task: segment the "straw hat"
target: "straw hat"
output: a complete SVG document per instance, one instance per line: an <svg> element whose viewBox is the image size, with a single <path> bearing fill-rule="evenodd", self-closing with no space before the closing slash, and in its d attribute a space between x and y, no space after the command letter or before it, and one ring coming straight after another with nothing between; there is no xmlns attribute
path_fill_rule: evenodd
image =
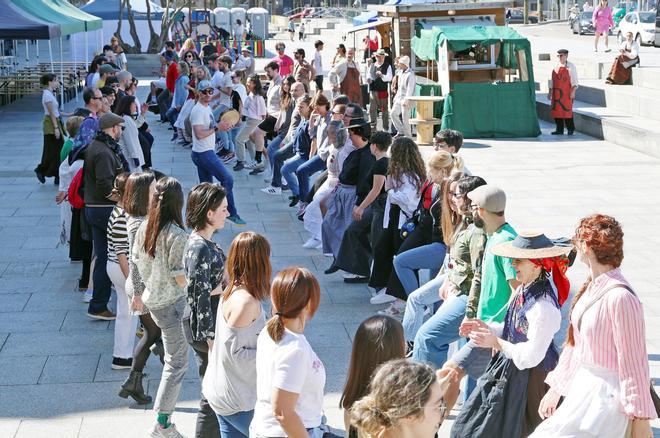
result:
<svg viewBox="0 0 660 438"><path fill-rule="evenodd" d="M494 246L489 250L495 255L515 259L534 259L551 258L566 255L571 251L572 246L560 246L556 245L548 238L543 233L531 231L523 231L513 240Z"/></svg>

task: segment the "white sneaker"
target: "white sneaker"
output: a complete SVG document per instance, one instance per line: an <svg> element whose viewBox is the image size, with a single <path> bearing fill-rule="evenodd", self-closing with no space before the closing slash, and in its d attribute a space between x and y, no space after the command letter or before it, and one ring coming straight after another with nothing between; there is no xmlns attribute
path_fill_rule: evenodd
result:
<svg viewBox="0 0 660 438"><path fill-rule="evenodd" d="M374 296L370 299L370 303L376 305L384 304L396 301L397 298L393 297L395 296L387 295L386 290L386 289L387 288L383 288L377 292L375 296Z"/></svg>
<svg viewBox="0 0 660 438"><path fill-rule="evenodd" d="M92 290L88 290L84 292L83 297L83 301L84 303L88 303L91 302L93 296L93 292Z"/></svg>
<svg viewBox="0 0 660 438"><path fill-rule="evenodd" d="M257 165L257 164L259 164L254 161L250 161L252 162L245 163L244 166L245 169L250 169L250 170L254 169Z"/></svg>
<svg viewBox="0 0 660 438"><path fill-rule="evenodd" d="M313 249L318 247L318 246L322 244L320 241L313 237L309 239L303 244L303 248L309 249Z"/></svg>
<svg viewBox="0 0 660 438"><path fill-rule="evenodd" d="M270 186L263 188L260 190L264 193L274 195L279 195L283 192L282 191L281 187L277 187Z"/></svg>
<svg viewBox="0 0 660 438"><path fill-rule="evenodd" d="M176 428L174 423L170 424L170 426L166 428L162 428L157 422L149 431L149 436L153 438L185 438L185 436L180 433Z"/></svg>
<svg viewBox="0 0 660 438"><path fill-rule="evenodd" d="M405 302L397 299L397 300L390 305L390 306L385 309L378 311L378 314L382 315L389 316L396 318L402 318L405 310Z"/></svg>

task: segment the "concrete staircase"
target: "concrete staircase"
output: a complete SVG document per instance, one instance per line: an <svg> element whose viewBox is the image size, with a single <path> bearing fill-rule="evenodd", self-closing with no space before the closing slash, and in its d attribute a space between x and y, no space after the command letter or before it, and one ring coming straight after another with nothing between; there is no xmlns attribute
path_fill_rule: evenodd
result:
<svg viewBox="0 0 660 438"><path fill-rule="evenodd" d="M598 138L660 158L660 77L660 67L645 67L633 68L632 77L632 85L606 85L605 79L611 67L611 63L598 62L585 58L572 58L571 61L577 66L580 85L577 91L573 109L576 130ZM541 119L551 121L550 112L550 103L547 97L548 84L555 61L538 61L538 56L534 56L534 71L537 88L537 111Z"/></svg>
<svg viewBox="0 0 660 438"><path fill-rule="evenodd" d="M158 54L127 54L127 59L128 67L132 74L139 79L150 77L158 76L158 72L160 68L160 62Z"/></svg>

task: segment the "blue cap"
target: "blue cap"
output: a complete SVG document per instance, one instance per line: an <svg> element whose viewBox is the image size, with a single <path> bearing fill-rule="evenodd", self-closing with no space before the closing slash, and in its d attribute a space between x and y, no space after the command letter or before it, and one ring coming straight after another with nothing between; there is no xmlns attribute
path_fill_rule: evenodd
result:
<svg viewBox="0 0 660 438"><path fill-rule="evenodd" d="M213 86L212 83L208 80L201 80L197 86L197 90L199 91L202 91L211 88L212 90Z"/></svg>

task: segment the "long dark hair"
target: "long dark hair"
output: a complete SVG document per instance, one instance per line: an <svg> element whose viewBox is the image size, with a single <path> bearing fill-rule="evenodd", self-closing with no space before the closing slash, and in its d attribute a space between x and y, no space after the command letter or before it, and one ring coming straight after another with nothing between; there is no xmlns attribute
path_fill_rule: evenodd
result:
<svg viewBox="0 0 660 438"><path fill-rule="evenodd" d="M415 185L417 190L421 189L422 184L426 178L426 170L424 161L420 153L418 146L412 139L405 137L399 137L394 140L390 149L390 157L387 174L395 186L401 185L404 181L404 177L410 178Z"/></svg>
<svg viewBox="0 0 660 438"><path fill-rule="evenodd" d="M131 173L126 182L124 194L124 210L130 215L136 217L146 216L148 211L150 187L155 178L153 173L149 172L137 172L135 173Z"/></svg>
<svg viewBox="0 0 660 438"><path fill-rule="evenodd" d="M256 95L260 96L264 96L263 88L259 77L257 74L252 74L254 75L249 76L247 80L250 81L254 82L254 88L253 93Z"/></svg>
<svg viewBox="0 0 660 438"><path fill-rule="evenodd" d="M144 250L151 258L155 257L156 246L157 240L161 231L170 224L174 224L183 229L182 209L183 207L183 192L180 183L175 179L171 177L165 177L157 182L148 215L146 233L144 244Z"/></svg>
<svg viewBox="0 0 660 438"><path fill-rule="evenodd" d="M120 98L116 105L114 112L116 115L121 116L127 115L132 116L131 109L130 111L131 106L135 101L135 96L129 95L125 95Z"/></svg>
<svg viewBox="0 0 660 438"><path fill-rule="evenodd" d="M405 342L402 324L392 317L381 315L375 315L362 322L356 332L354 339L347 379L340 401L340 407L346 410L350 409L355 402L367 394L368 386L374 372L380 365L391 360L403 358L405 354Z"/></svg>

